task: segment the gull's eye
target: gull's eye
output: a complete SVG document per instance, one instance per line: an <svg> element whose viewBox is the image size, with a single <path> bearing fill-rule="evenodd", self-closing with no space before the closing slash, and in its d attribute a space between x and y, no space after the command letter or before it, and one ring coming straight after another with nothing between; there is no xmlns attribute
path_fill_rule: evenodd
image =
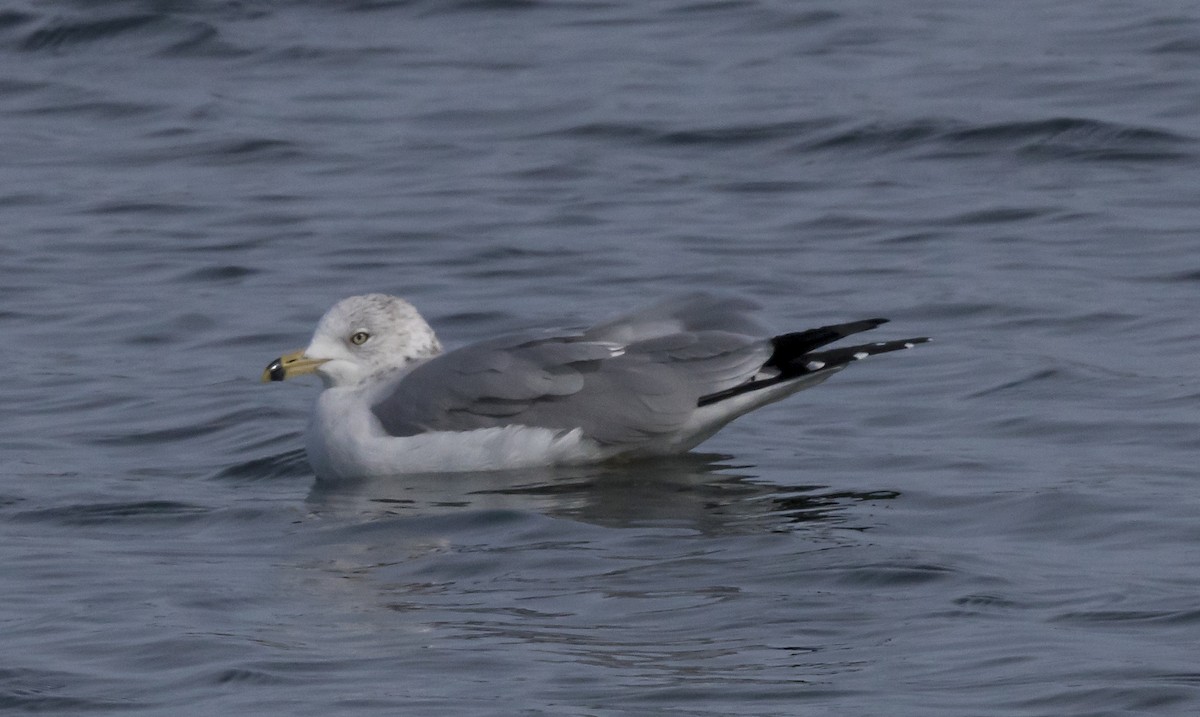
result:
<svg viewBox="0 0 1200 717"><path fill-rule="evenodd" d="M358 331L351 335L350 339L351 343L357 346L361 346L363 344L370 338L370 334L364 331Z"/></svg>

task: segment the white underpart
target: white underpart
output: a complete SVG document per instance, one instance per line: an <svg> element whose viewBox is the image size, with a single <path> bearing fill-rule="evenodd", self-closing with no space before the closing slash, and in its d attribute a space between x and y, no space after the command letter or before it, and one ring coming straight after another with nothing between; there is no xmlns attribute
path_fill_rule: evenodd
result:
<svg viewBox="0 0 1200 717"><path fill-rule="evenodd" d="M607 455L601 447L583 437L581 430L561 431L516 425L465 432L433 432L405 437L388 436L369 409L370 402L361 390L331 387L319 396L306 437L306 448L309 460L317 474L324 479L399 475L417 473L516 469L556 464L585 463L604 459Z"/></svg>

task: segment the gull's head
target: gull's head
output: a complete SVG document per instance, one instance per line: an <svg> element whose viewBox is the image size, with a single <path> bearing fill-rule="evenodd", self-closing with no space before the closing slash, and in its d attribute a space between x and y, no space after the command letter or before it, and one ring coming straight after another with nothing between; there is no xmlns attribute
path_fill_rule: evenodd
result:
<svg viewBox="0 0 1200 717"><path fill-rule="evenodd" d="M442 349L433 331L411 304L399 298L380 294L370 294L346 298L334 305L321 319L307 349L280 357L270 364L263 374L263 381L280 381L307 373L316 373L327 387L355 386L374 378L402 370L414 363L437 355Z"/></svg>

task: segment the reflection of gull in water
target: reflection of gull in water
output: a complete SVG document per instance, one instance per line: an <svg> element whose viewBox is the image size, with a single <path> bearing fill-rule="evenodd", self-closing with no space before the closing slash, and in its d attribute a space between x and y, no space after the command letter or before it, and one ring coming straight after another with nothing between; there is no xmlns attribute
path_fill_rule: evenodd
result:
<svg viewBox="0 0 1200 717"><path fill-rule="evenodd" d="M312 513L339 525L374 524L392 518L414 519L437 518L430 526L441 526L452 517L466 523L512 522L516 516L538 514L609 528L654 527L690 529L704 535L753 534L834 527L857 529L854 504L892 500L899 494L889 490L858 491L835 489L822 485L781 486L758 481L746 468L730 465L724 455L693 453L627 464L574 466L457 474L450 479L441 474L413 474L400 481L385 477L335 482L317 482L306 501Z"/></svg>
<svg viewBox="0 0 1200 717"><path fill-rule="evenodd" d="M917 338L819 350L838 339L884 324L885 319L870 319L770 337L748 316L753 304L698 293L670 299L576 333L511 335L443 353L434 332L411 305L398 298L376 294L347 298L324 315L307 349L273 361L264 373L264 380L279 380L315 371L325 383L308 434L307 451L316 472L327 479L425 472L498 470L549 465L587 464L614 458L655 456L686 452L740 415L821 382L850 363L870 355L908 348L927 339Z"/></svg>

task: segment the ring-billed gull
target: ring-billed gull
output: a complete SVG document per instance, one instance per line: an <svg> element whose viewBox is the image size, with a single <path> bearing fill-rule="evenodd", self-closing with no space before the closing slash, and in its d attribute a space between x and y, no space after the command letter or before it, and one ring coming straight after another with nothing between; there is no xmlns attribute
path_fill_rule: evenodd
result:
<svg viewBox="0 0 1200 717"><path fill-rule="evenodd" d="M307 434L306 450L317 476L328 479L425 472L489 470L597 462L613 458L663 455L688 451L742 414L820 383L860 358L911 347L929 340L923 337L817 350L846 336L878 327L887 319L867 319L770 337L749 315L756 306L746 301L697 293L665 300L579 332L510 335L444 352L432 329L408 301L381 294L354 296L338 302L321 319L308 348L274 360L263 373L264 382L315 372L324 382Z"/></svg>

